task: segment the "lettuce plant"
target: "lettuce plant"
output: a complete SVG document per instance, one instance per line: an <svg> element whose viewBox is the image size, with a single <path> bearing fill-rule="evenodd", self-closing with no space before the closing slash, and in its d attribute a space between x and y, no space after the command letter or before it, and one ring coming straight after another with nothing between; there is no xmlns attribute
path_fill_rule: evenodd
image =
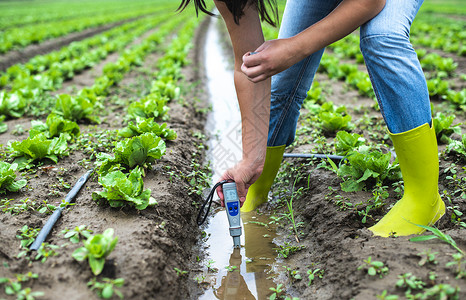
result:
<svg viewBox="0 0 466 300"><path fill-rule="evenodd" d="M79 95L75 97L66 94L62 94L57 96L57 100L53 112L59 115L68 120L77 121L81 120L86 119L94 123L100 123L100 119L94 115L94 104L88 99L85 96Z"/></svg>
<svg viewBox="0 0 466 300"><path fill-rule="evenodd" d="M31 121L31 125L30 134L35 135L42 132L46 133L48 138L59 137L61 133L71 136L78 136L80 133L80 128L76 122L65 119L62 116L52 113L47 117L45 125L43 122L36 120Z"/></svg>
<svg viewBox="0 0 466 300"><path fill-rule="evenodd" d="M99 175L103 175L119 165L131 168L138 166L146 167L157 159L159 159L165 154L166 148L165 142L160 137L153 133L146 133L139 136L125 139L117 143L113 151L115 155L113 158L109 155L99 155L100 162L98 162L100 166L98 171Z"/></svg>
<svg viewBox="0 0 466 300"><path fill-rule="evenodd" d="M72 257L78 261L82 261L87 258L92 271L95 276L99 275L103 270L105 262L106 257L112 252L116 245L118 241L118 237L113 238L114 232L113 228L107 228L103 234L98 234L91 236L84 242L84 246L77 249L73 252Z"/></svg>
<svg viewBox="0 0 466 300"><path fill-rule="evenodd" d="M137 209L141 210L147 208L147 206L156 204L156 200L151 195L151 190L149 189L143 190L144 186L141 168L137 167L128 174L126 174L118 170L110 172L103 176L99 177L99 183L103 186L104 190L99 192L94 192L92 195L93 199L97 201L104 199L108 201L111 207L122 207L126 205L134 206Z"/></svg>
<svg viewBox="0 0 466 300"><path fill-rule="evenodd" d="M440 142L445 143L443 144L448 143L449 137L450 136L454 133L461 134L461 128L458 126L461 124L459 124L452 126L452 124L455 119L455 115L449 115L447 116L440 112L438 112L433 120L433 125L436 133L437 139Z"/></svg>
<svg viewBox="0 0 466 300"><path fill-rule="evenodd" d="M336 153L345 155L349 152L355 150L359 147L365 144L365 140L362 135L360 135L356 133L349 133L345 131L338 131L335 139L335 143Z"/></svg>
<svg viewBox="0 0 466 300"><path fill-rule="evenodd" d="M11 143L10 147L13 152L10 156L15 157L19 157L14 161L21 164L25 163L27 164L36 160L47 158L57 163L59 157L68 155L68 147L66 139L66 135L62 134L58 137L51 139L47 139L47 134L42 132L32 136L22 141L15 141Z"/></svg>
<svg viewBox="0 0 466 300"><path fill-rule="evenodd" d="M145 119L137 117L135 123L129 121L128 126L122 129L118 132L120 136L128 138L146 133L153 133L159 136L168 140L172 140L176 139L177 135L175 131L171 129L167 128L166 122L161 125L155 122L153 118L149 118Z"/></svg>
<svg viewBox="0 0 466 300"><path fill-rule="evenodd" d="M18 169L18 164L10 164L6 162L0 161L0 194L4 193L7 191L16 192L27 184L27 181L24 179L15 181L16 177L16 173L14 172Z"/></svg>
<svg viewBox="0 0 466 300"><path fill-rule="evenodd" d="M6 132L8 130L8 126L7 124L3 122L5 120L6 116L4 115L0 115L0 134Z"/></svg>
<svg viewBox="0 0 466 300"><path fill-rule="evenodd" d="M143 118L150 118L161 119L167 115L168 109L166 105L169 100L169 97L159 95L158 93L153 93L155 94L150 94L139 101L131 103L128 109L128 114L129 118L134 119L138 117Z"/></svg>
<svg viewBox="0 0 466 300"><path fill-rule="evenodd" d="M4 91L0 91L0 115L7 115L11 117L18 118L22 117L25 111L27 102L20 92L18 93L8 93Z"/></svg>
<svg viewBox="0 0 466 300"><path fill-rule="evenodd" d="M361 153L353 151L346 156L348 163L341 165L337 172L340 177L344 179L344 181L341 185L343 191L347 192L358 191L362 190L370 180L377 182L382 182L386 179L397 179L401 178L398 164L390 164L391 153L384 154L378 151L372 151L365 153Z"/></svg>
<svg viewBox="0 0 466 300"><path fill-rule="evenodd" d="M349 130L353 128L353 124L350 123L351 119L351 116L346 114L346 107L342 106L335 108L334 107L332 102L327 102L322 105L322 109L319 114L319 118L321 122L321 126L323 131L328 133L332 133L341 130Z"/></svg>
<svg viewBox="0 0 466 300"><path fill-rule="evenodd" d="M461 156L461 157L465 162L466 160L466 134L463 134L462 137L461 141L450 139L449 144L447 144L446 151L448 153L454 152Z"/></svg>

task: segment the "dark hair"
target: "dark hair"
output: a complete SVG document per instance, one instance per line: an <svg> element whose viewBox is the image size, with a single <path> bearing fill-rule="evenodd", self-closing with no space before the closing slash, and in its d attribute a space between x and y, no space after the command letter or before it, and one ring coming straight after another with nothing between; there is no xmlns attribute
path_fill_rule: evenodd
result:
<svg viewBox="0 0 466 300"><path fill-rule="evenodd" d="M244 10L247 5L255 5L258 11L262 21L265 21L273 26L277 25L279 19L278 16L278 12L276 0L218 0L224 2L231 13L232 13L235 23L238 24L240 19L244 14ZM215 15L208 11L204 0L193 0L197 15L199 10L209 15ZM183 11L192 0L182 0L180 5L176 11ZM271 11L270 14L266 6L266 2L269 7Z"/></svg>

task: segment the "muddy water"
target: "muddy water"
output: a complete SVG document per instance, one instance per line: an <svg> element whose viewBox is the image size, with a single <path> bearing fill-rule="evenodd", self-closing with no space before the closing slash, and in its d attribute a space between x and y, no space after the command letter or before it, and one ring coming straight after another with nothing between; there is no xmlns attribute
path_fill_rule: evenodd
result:
<svg viewBox="0 0 466 300"><path fill-rule="evenodd" d="M205 262L204 282L209 283L205 294L198 299L266 299L271 292L269 288L274 286L269 265L273 263L276 256L272 240L276 236L274 227L264 226L270 219L265 215L258 215L254 212L250 213L241 213L243 231L240 249L233 249L233 242L228 230L229 226L225 210L218 207L211 215L206 231L207 235L208 256ZM233 71L227 55L222 47L222 43L216 19L212 19L207 32L204 57L208 86L207 86L212 105L212 110L207 121L206 130L210 134L208 158L211 162L213 174L212 183L217 182L222 173L241 159L241 119L233 81Z"/></svg>

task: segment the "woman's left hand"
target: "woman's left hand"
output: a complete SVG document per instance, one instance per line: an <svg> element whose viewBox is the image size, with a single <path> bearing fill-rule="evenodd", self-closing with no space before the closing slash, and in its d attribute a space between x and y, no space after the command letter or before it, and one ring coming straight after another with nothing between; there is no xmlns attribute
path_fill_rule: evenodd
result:
<svg viewBox="0 0 466 300"><path fill-rule="evenodd" d="M242 72L247 76L250 81L256 83L266 79L288 68L302 59L295 47L291 38L279 39L266 41L259 47L255 50L256 54L247 53L243 55L243 63L241 67Z"/></svg>

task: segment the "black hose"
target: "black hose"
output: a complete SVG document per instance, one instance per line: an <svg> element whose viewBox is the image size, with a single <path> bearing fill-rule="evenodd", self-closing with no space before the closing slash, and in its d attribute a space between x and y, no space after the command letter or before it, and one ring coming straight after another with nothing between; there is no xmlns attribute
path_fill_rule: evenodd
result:
<svg viewBox="0 0 466 300"><path fill-rule="evenodd" d="M66 206L59 206L53 213L49 218L46 223L41 230L33 243L29 249L32 250L38 250L50 232L54 225L61 215L62 211ZM67 195L64 201L67 204L71 202L76 196L80 190L82 186L86 183L93 171L93 169L91 169L78 180L74 186Z"/></svg>
<svg viewBox="0 0 466 300"><path fill-rule="evenodd" d="M335 161L340 161L346 158L343 156L336 155L320 154L312 154L292 153L286 153L282 156L285 158L311 158L326 159L328 158Z"/></svg>

